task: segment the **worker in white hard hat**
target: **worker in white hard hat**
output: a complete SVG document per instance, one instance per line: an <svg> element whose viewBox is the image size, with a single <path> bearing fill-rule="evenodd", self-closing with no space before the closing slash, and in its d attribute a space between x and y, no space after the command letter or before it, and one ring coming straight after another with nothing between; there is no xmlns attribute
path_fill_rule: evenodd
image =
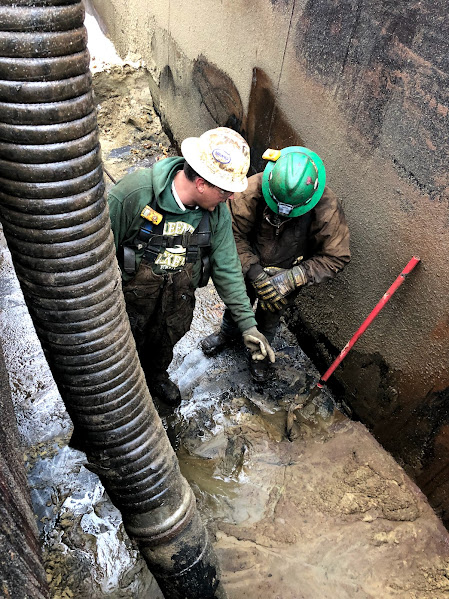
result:
<svg viewBox="0 0 449 599"><path fill-rule="evenodd" d="M206 284L210 274L217 290L243 336L243 340L254 360L268 359L274 363L274 353L264 335L259 332L246 289L232 231L230 214L225 203L236 192L243 192L248 184L246 175L250 164L250 153L248 145L241 135L228 128L220 127L205 132L199 137L186 138L181 145L182 157L172 157L156 162L151 169L141 169L126 175L111 189L108 199L112 226L128 315L142 366L152 396L170 406L177 406L182 401L179 389L169 378L167 369L173 357L173 347L190 328L195 302L195 289Z"/></svg>

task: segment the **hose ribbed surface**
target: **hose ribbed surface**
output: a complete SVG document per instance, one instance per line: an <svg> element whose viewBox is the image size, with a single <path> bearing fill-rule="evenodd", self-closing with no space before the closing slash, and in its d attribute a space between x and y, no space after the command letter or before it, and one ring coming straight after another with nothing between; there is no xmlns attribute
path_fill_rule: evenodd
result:
<svg viewBox="0 0 449 599"><path fill-rule="evenodd" d="M0 217L27 305L53 374L71 418L87 444L86 452L93 467L99 474L111 498L137 536L160 538L191 517L192 492L179 472L177 461L150 397L138 359L126 314L105 197L95 107L92 94L83 6L80 2L69 0L0 0ZM150 510L154 515L144 520L144 533L139 532L140 518Z"/></svg>

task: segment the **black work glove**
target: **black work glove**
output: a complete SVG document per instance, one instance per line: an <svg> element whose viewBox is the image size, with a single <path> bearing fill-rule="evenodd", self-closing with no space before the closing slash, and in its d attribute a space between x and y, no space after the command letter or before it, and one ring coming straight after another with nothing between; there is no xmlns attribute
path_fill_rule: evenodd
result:
<svg viewBox="0 0 449 599"><path fill-rule="evenodd" d="M280 294L277 288L273 285L272 280L275 277L270 277L264 270L252 283L254 287L262 309L266 310L267 308L271 311L281 310L287 303L283 295ZM272 307L268 307L269 303Z"/></svg>
<svg viewBox="0 0 449 599"><path fill-rule="evenodd" d="M274 312L282 309L287 303L286 297L293 291L306 283L305 274L300 266L295 266L290 269L283 270L279 269L274 275L270 276L266 272L258 277L253 283L257 294L261 302L261 308L267 310ZM275 269L269 266L266 270L271 274Z"/></svg>

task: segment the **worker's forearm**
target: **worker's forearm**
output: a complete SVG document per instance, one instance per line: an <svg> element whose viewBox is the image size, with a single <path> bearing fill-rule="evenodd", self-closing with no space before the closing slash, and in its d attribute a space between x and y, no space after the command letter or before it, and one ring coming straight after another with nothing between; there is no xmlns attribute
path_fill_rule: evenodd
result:
<svg viewBox="0 0 449 599"><path fill-rule="evenodd" d="M306 285L313 285L322 283L335 277L337 273L343 269L350 260L350 253L339 256L334 256L318 255L304 261L300 265L304 272L306 281Z"/></svg>

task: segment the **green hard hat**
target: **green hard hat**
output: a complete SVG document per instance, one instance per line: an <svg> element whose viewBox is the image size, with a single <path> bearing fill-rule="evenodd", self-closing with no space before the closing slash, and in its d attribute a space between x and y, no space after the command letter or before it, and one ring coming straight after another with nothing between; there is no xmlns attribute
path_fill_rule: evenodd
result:
<svg viewBox="0 0 449 599"><path fill-rule="evenodd" d="M299 216L314 208L323 195L326 179L325 167L320 157L312 151L306 148L298 146L291 146L281 150L279 158L275 161L269 160L263 172L262 185L262 193L267 204L274 213L284 216L295 217Z"/></svg>

